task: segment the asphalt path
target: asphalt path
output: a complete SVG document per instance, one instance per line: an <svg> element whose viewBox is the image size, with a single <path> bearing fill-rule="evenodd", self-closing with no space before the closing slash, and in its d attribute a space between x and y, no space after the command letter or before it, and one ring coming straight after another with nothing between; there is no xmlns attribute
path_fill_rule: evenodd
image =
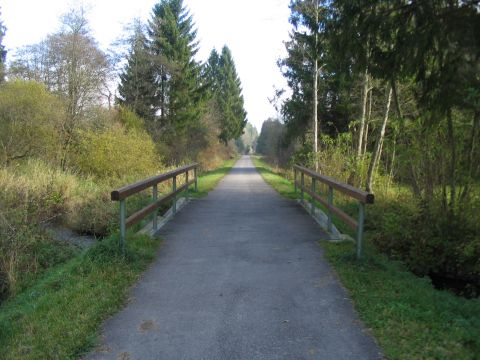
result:
<svg viewBox="0 0 480 360"><path fill-rule="evenodd" d="M378 359L382 357L375 341L360 321L346 292L324 257L318 242L325 234L298 203L283 198L264 182L248 156L243 156L215 189L202 199L194 200L171 220L159 233L166 240L156 260L133 289L127 307L105 322L102 332L102 343L87 359L203 359L207 360L252 359Z"/></svg>

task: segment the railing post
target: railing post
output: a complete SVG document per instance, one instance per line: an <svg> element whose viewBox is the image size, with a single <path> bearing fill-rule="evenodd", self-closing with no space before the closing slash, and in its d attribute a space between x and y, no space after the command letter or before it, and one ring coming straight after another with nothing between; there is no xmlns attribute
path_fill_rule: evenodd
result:
<svg viewBox="0 0 480 360"><path fill-rule="evenodd" d="M332 213L330 209L328 209L328 215L327 228L328 232L332 233ZM329 205L332 206L333 206L333 188L330 186L329 185L328 192L328 196L327 200Z"/></svg>
<svg viewBox="0 0 480 360"><path fill-rule="evenodd" d="M311 196L311 214L313 215L315 211L315 200L313 196ZM311 189L312 193L315 193L316 189L316 179L314 178L312 178Z"/></svg>
<svg viewBox="0 0 480 360"><path fill-rule="evenodd" d="M177 213L176 212L176 204L177 198L176 193L173 198L173 204L172 208L173 210L173 214ZM177 185L176 182L176 176L174 176L173 179L173 192L176 192Z"/></svg>
<svg viewBox="0 0 480 360"><path fill-rule="evenodd" d="M305 173L301 172L301 200L303 204L304 198L304 174Z"/></svg>
<svg viewBox="0 0 480 360"><path fill-rule="evenodd" d="M297 170L298 169L294 168L294 190L296 194L297 192Z"/></svg>
<svg viewBox="0 0 480 360"><path fill-rule="evenodd" d="M120 248L123 255L125 252L125 248L126 228L126 203L125 199L124 199L120 201Z"/></svg>
<svg viewBox="0 0 480 360"><path fill-rule="evenodd" d="M154 203L157 201L158 197L158 186L156 183L154 186L153 184L152 195L152 199ZM153 213L153 230L156 231L157 231L157 223L158 209L156 209Z"/></svg>
<svg viewBox="0 0 480 360"><path fill-rule="evenodd" d="M198 192L198 185L197 170L197 166L194 167L194 171L195 187L195 192Z"/></svg>
<svg viewBox="0 0 480 360"><path fill-rule="evenodd" d="M186 182L187 186L185 191L185 195L187 201L188 200L189 194L189 187L188 183L189 179L189 172L187 169L186 174Z"/></svg>
<svg viewBox="0 0 480 360"><path fill-rule="evenodd" d="M356 247L357 259L359 259L362 257L362 253L363 243L362 245L363 239L363 230L364 224L365 210L365 206L363 202L359 202L359 211L358 222Z"/></svg>

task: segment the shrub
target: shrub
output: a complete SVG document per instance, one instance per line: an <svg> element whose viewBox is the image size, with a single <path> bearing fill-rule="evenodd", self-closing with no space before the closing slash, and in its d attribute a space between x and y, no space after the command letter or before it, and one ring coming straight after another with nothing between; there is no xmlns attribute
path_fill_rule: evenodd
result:
<svg viewBox="0 0 480 360"><path fill-rule="evenodd" d="M155 145L150 137L146 132L139 130L133 130L127 131L121 126L117 126L101 132L83 131L79 134L79 141L74 158L74 162L76 166L83 174L92 175L99 179L122 178L131 174L139 177L150 176L158 171L161 166L160 158L156 152Z"/></svg>
<svg viewBox="0 0 480 360"><path fill-rule="evenodd" d="M0 161L4 164L8 164L15 160L27 158L33 156L40 157L47 160L54 160L59 153L61 138L61 124L65 116L64 108L60 100L46 90L44 86L32 81L18 81L6 82L0 86Z"/></svg>

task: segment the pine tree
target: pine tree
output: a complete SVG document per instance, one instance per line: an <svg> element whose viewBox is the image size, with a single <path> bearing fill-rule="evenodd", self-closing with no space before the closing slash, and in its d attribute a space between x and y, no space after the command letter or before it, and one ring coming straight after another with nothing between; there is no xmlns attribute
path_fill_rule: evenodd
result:
<svg viewBox="0 0 480 360"><path fill-rule="evenodd" d="M155 90L155 80L151 58L148 47L148 43L141 24L137 22L134 29L134 33L131 39L131 47L127 59L127 63L123 71L120 75L120 83L118 89L119 95L117 102L131 109L138 115L147 120L147 124L151 123L155 116L154 100Z"/></svg>
<svg viewBox="0 0 480 360"><path fill-rule="evenodd" d="M5 71L6 53L7 53L3 44L3 38L5 34L6 28L3 24L2 20L0 18L0 83L4 81L5 77ZM0 10L0 16L1 14L1 8Z"/></svg>
<svg viewBox="0 0 480 360"><path fill-rule="evenodd" d="M231 139L235 139L242 135L245 126L247 122L246 115L244 108L244 100L242 94L241 83L236 71L235 65L230 51L228 47L224 45L219 62L219 90L218 99L222 117L220 139L225 143Z"/></svg>
<svg viewBox="0 0 480 360"><path fill-rule="evenodd" d="M177 136L182 136L186 135L190 126L194 126L199 121L203 108L204 89L200 86L200 67L194 59L194 57L198 50L198 45L192 17L184 6L182 0L163 0L154 6L152 18L148 26L148 34L150 38L150 51L153 58L156 91L154 102L155 108L159 112L163 125Z"/></svg>

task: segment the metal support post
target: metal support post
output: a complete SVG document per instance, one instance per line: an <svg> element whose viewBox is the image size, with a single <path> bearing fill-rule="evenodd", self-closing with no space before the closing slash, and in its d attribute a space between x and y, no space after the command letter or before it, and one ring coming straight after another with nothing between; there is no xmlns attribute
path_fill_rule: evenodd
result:
<svg viewBox="0 0 480 360"><path fill-rule="evenodd" d="M328 217L327 228L328 232L332 233L332 213L330 209L328 209ZM329 205L332 206L333 206L333 189L330 185L328 189L328 196L327 200Z"/></svg>
<svg viewBox="0 0 480 360"><path fill-rule="evenodd" d="M189 187L188 183L189 179L189 173L187 169L186 174L186 182L187 186L185 192L185 196L186 200L188 200L189 194Z"/></svg>
<svg viewBox="0 0 480 360"><path fill-rule="evenodd" d="M173 198L173 204L172 208L173 210L173 214L177 213L176 212L176 204L177 198L176 193ZM177 177L175 175L173 178L173 191L175 194L177 186L176 181Z"/></svg>
<svg viewBox="0 0 480 360"><path fill-rule="evenodd" d="M364 218L365 216L365 207L364 203L360 202L359 203L359 208L358 225L357 232L356 247L357 259L361 259L362 255L363 243L362 245L363 239Z"/></svg>
<svg viewBox="0 0 480 360"><path fill-rule="evenodd" d="M314 215L315 211L315 200L313 196L311 198L311 215ZM314 178L312 178L311 189L312 193L315 193L316 189L316 179Z"/></svg>
<svg viewBox="0 0 480 360"><path fill-rule="evenodd" d="M298 169L294 168L294 189L296 195L297 192L297 170Z"/></svg>
<svg viewBox="0 0 480 360"><path fill-rule="evenodd" d="M195 165L194 169L194 173L195 185L195 192L198 192L198 183L197 172L197 168Z"/></svg>
<svg viewBox="0 0 480 360"><path fill-rule="evenodd" d="M125 200L121 200L120 203L120 248L123 255L125 252L125 248L126 228L126 204Z"/></svg>
<svg viewBox="0 0 480 360"><path fill-rule="evenodd" d="M301 172L301 200L303 203L304 199L304 174L305 173Z"/></svg>
<svg viewBox="0 0 480 360"><path fill-rule="evenodd" d="M154 203L157 201L158 197L158 187L156 183L154 186L153 184L152 195L152 199ZM157 231L157 225L158 209L156 209L153 213L153 230L156 231Z"/></svg>

